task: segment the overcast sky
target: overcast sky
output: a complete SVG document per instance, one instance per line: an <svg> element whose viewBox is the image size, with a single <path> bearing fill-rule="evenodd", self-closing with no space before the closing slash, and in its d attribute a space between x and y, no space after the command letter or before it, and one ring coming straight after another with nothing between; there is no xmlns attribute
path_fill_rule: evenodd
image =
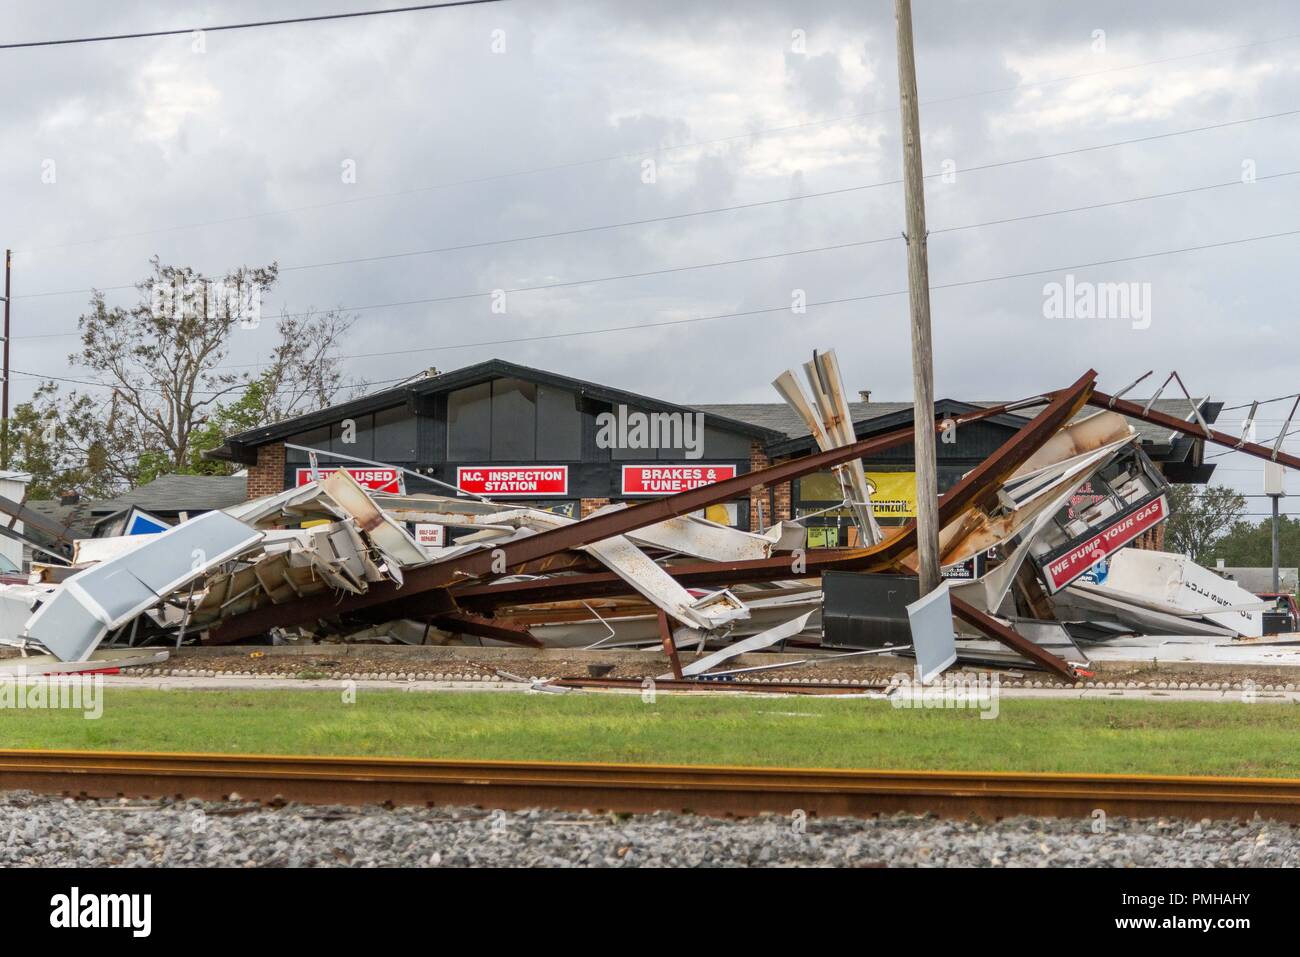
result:
<svg viewBox="0 0 1300 957"><path fill-rule="evenodd" d="M0 243L15 248L13 367L26 373L84 377L68 360L88 294L27 295L128 285L148 276L150 256L218 275L236 266L277 262L286 270L263 311L351 308L650 272L881 239L879 243L505 296L506 313L493 313L491 296L362 310L347 349L348 373L372 382L499 357L681 402L776 401L771 379L818 348L836 348L850 388L893 400L911 398L907 298L905 262L894 24L889 0L512 1L469 8L206 34L199 53L189 35L0 52ZM1067 384L1091 366L1111 392L1148 370L1179 369L1191 390L1235 404L1297 391L1297 235L1086 268L1059 268L1300 230L1300 175L1266 178L1300 170L1300 114L1013 164L1007 162L1300 109L1300 12L1293 2L915 2L924 166L937 175L926 183L932 284L1034 274L933 291L936 394L959 399L1012 398ZM2 0L0 43L175 28L396 5L382 0L183 1ZM1044 286L1071 273L1075 282L1148 283L1150 319L1046 319ZM261 361L275 334L270 323L238 335L229 363ZM1235 454L1221 460L1220 480L1258 493L1259 463ZM948 228L1208 186L1197 192L943 233ZM485 242L477 248L315 268L292 267ZM494 241L670 216L668 221L508 243ZM1290 403L1265 407L1258 435L1274 435ZM810 303L857 299L791 313L794 289ZM15 374L14 396L26 398L37 379ZM681 218L680 214L765 201L766 205ZM576 332L592 334L481 346L476 344ZM663 325L678 320L749 312L754 315ZM1235 432L1243 413L1228 412L1220 423ZM135 300L126 290L106 293L113 304Z"/></svg>

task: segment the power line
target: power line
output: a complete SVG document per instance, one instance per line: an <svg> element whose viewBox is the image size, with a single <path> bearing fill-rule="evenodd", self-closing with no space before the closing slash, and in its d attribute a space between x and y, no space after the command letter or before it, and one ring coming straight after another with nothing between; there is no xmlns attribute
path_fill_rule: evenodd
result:
<svg viewBox="0 0 1300 957"><path fill-rule="evenodd" d="M392 260L593 233L781 204L897 185L901 183L901 178L779 198L755 201L661 216L581 227L570 229L430 248L279 267L281 273ZM1187 135L1300 114L1300 108L1281 112L1089 146L986 163L950 171L926 174L927 179L960 173L976 172ZM122 290L136 288L135 283L27 294L13 298L35 298ZM1219 188L1225 185L1237 185L1236 181L1189 190ZM973 225L992 225L1016 220L1012 218ZM1268 179L1295 174L1291 172L1258 178ZM1070 211L1101 207L1109 204L1095 204ZM1175 191L1168 194L1154 194L1151 198L1179 193Z"/></svg>
<svg viewBox="0 0 1300 957"><path fill-rule="evenodd" d="M738 312L548 334L369 353L348 354L348 359L362 359L500 345L515 344L665 327L791 311L791 305L784 305ZM1287 231L1111 259L1057 266L1036 270L930 285L931 290L959 288L999 281L1043 275L1069 270L1129 262L1300 235L1300 228ZM866 301L908 294L906 289L806 303L806 309ZM61 377L13 369L14 374L57 381L64 381L104 388L114 388L111 384ZM258 363L247 366L230 365L214 367L212 371L262 365ZM251 384L237 386L228 391L247 387ZM199 392L195 394L219 394L215 392Z"/></svg>
<svg viewBox="0 0 1300 957"><path fill-rule="evenodd" d="M11 374L43 380L48 380L99 388L118 389L125 387L106 382L42 374L20 370L11 370ZM233 393L257 384L257 382L232 384L229 389L215 390L195 390L191 395L202 396L212 396ZM391 383L399 383L415 377L409 374L404 376L363 382L366 387ZM163 395L172 395L170 391L149 387L134 387L132 391L137 391ZM276 389L269 393L275 395L295 393L305 391L301 389Z"/></svg>
<svg viewBox="0 0 1300 957"><path fill-rule="evenodd" d="M1262 406L1278 402L1296 398L1296 393L1292 393L1288 395L1258 401L1258 405ZM1232 406L1227 406L1220 410L1222 412L1232 411L1245 408L1250 408L1253 403L1249 402L1243 404ZM1265 420L1255 420L1258 421L1267 421Z"/></svg>
<svg viewBox="0 0 1300 957"><path fill-rule="evenodd" d="M249 221L255 219L346 205L377 199L392 198L451 188L648 156L688 149L697 149L734 141L790 132L897 112L897 106L877 110L845 114L820 120L766 128L728 136L562 163L386 192L373 193L341 200L283 208L201 222L161 227L137 232L30 248L26 252L37 252L99 243L162 233ZM1296 39L1300 37L1298 33L1127 65L1054 78L921 101L920 106L933 106L984 96L1031 89L1116 72L1122 72Z"/></svg>
<svg viewBox="0 0 1300 957"><path fill-rule="evenodd" d="M690 324L790 311L791 305L785 305L739 312L567 332L543 334L532 336L470 342L457 344L369 353L354 353L347 357L353 359L384 357L541 341ZM1288 231L1112 259L1058 266L1043 269L930 285L931 290L958 288L1005 280L1043 275L1069 270L1116 264L1292 236L1300 235L1300 228ZM807 303L806 308L861 302L907 294L909 290L905 289Z"/></svg>
<svg viewBox="0 0 1300 957"><path fill-rule="evenodd" d="M639 272L498 289L388 302L336 307L341 313L445 303L487 297L499 292L509 295L656 276L848 249L897 241L897 234L874 238L733 259L669 267ZM929 234L935 235L1094 210L1242 185L1243 180L1236 180L1066 208L934 229ZM37 334L12 337L24 340L70 337L80 335L75 331L69 332ZM1300 169L1258 177L1258 182L1300 175ZM281 313L281 318L306 318L314 313L313 312Z"/></svg>
<svg viewBox="0 0 1300 957"><path fill-rule="evenodd" d="M238 30L263 27L338 20L478 5L499 2L503 0L449 0L436 4L425 4L383 9L239 23L197 28L177 29L63 39L0 44L0 50L59 46L129 39L136 39Z"/></svg>

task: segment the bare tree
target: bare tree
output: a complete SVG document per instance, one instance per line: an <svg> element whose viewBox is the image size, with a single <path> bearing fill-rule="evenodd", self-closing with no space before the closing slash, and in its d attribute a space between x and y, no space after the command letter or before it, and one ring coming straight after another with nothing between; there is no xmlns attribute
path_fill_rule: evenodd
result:
<svg viewBox="0 0 1300 957"><path fill-rule="evenodd" d="M163 455L170 467L180 470L189 460L191 434L205 422L212 408L246 384L248 375L219 368L228 355L233 331L260 323L260 301L278 277L277 264L259 268L240 267L216 282L187 267L165 266L153 258L154 276L136 285L142 301L134 308L108 307L101 293L95 292L89 312L80 318L81 351L69 360L90 369L97 381L112 389L113 414L108 419L114 429L125 429L136 439L141 455Z"/></svg>
<svg viewBox="0 0 1300 957"><path fill-rule="evenodd" d="M223 367L239 330L261 326L261 300L277 279L277 264L258 268L242 267L215 281L187 267L164 266L155 257L152 277L136 285L141 299L134 308L109 307L98 291L80 320L81 348L68 361L83 368L105 392L61 391L57 383L43 382L32 399L16 409L13 427L19 429L18 453L42 490L108 494L167 472L226 472L227 464L203 461L201 453L219 444L226 435L321 408L333 402L340 390L362 388L363 383L345 382L338 347L355 320L337 310L282 314L276 325L276 339L266 363L253 367Z"/></svg>
<svg viewBox="0 0 1300 957"><path fill-rule="evenodd" d="M279 341L272 351L271 358L259 375L262 386L259 424L270 424L296 415L326 407L346 384L335 350L356 320L335 310L320 312L310 309L300 314L283 313L278 322Z"/></svg>

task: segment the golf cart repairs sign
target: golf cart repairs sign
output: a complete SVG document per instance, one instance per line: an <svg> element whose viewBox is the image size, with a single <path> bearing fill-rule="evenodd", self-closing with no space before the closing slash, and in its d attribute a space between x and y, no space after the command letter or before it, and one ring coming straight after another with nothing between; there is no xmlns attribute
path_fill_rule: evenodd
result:
<svg viewBox="0 0 1300 957"><path fill-rule="evenodd" d="M417 541L421 546L438 547L443 547L446 543L445 527L439 524L425 523L414 523L414 533Z"/></svg>
<svg viewBox="0 0 1300 957"><path fill-rule="evenodd" d="M392 468L359 466L342 468L361 486L373 491L380 491L400 494L404 491L402 474L398 469ZM297 468L295 486L304 486L313 480L312 468ZM319 478L323 480L338 471L340 467L318 467Z"/></svg>
<svg viewBox="0 0 1300 957"><path fill-rule="evenodd" d="M562 496L568 494L568 466L487 466L483 467L457 467L457 487L463 491L486 496Z"/></svg>
<svg viewBox="0 0 1300 957"><path fill-rule="evenodd" d="M693 465L623 465L622 470L622 495L630 496L668 495L703 487L725 479L735 478L737 472L735 465Z"/></svg>
<svg viewBox="0 0 1300 957"><path fill-rule="evenodd" d="M1049 593L1055 593L1067 586L1128 543L1169 517L1167 498L1162 494L1155 498L1137 504L1120 515L1104 528L1072 542L1037 560Z"/></svg>

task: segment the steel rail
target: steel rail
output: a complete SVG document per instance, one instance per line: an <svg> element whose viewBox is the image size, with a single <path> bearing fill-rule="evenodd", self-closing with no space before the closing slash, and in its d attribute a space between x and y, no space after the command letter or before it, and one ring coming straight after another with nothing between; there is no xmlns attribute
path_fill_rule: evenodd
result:
<svg viewBox="0 0 1300 957"><path fill-rule="evenodd" d="M809 814L865 816L898 811L928 811L950 816L1088 816L1100 808L1108 814L1227 818L1261 817L1300 822L1300 779L959 771L862 770L338 757L72 751L4 750L0 752L0 787L83 797L194 797L220 800L237 791L242 799L262 802L454 804L499 808L541 807L625 812L682 811L725 816L802 810Z"/></svg>

